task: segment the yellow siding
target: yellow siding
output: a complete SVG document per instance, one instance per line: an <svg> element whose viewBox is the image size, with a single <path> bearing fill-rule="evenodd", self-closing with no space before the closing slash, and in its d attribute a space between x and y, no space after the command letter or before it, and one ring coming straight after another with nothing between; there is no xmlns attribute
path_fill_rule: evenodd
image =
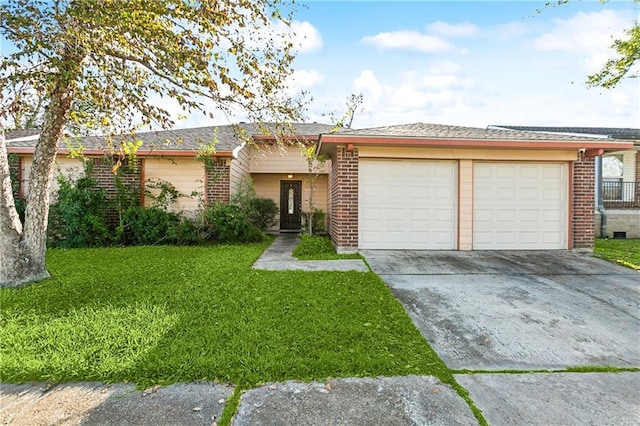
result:
<svg viewBox="0 0 640 426"><path fill-rule="evenodd" d="M295 174L289 179L286 174L252 174L257 196L272 199L280 208L280 182L288 180L296 180L302 181L302 207L303 211L309 211L309 199L310 191L309 178L308 174ZM317 179L315 187L316 189L314 199L314 204L317 209L322 209L326 214L328 206L328 178L326 174L321 174ZM272 228L279 229L279 222Z"/></svg>
<svg viewBox="0 0 640 426"><path fill-rule="evenodd" d="M54 202L59 187L58 182L58 177L61 175L65 177L77 178L84 175L84 167L82 161L78 159L75 159L60 155L56 157L53 173L53 177L50 188L50 200ZM28 181L32 166L33 156L21 156L22 161L21 176L21 189L22 187L25 198L28 193Z"/></svg>
<svg viewBox="0 0 640 426"><path fill-rule="evenodd" d="M173 159L157 158L149 158L144 160L144 177L145 181L152 179L159 179L169 182L174 185L177 190L185 195L190 196L194 190L202 194L204 179L204 167L203 163L192 158L177 158ZM182 211L188 212L197 210L199 202L198 197L186 197L180 199L170 207L175 212ZM151 197L145 197L145 206L150 206L152 203Z"/></svg>
<svg viewBox="0 0 640 426"><path fill-rule="evenodd" d="M251 173L308 173L308 166L306 161L302 155L300 147L282 147L263 145L251 148L250 159L250 169ZM328 173L330 161L327 161L322 169L322 173Z"/></svg>
<svg viewBox="0 0 640 426"><path fill-rule="evenodd" d="M473 162L470 160L460 160L459 163L459 226L459 241L458 250L473 250Z"/></svg>
<svg viewBox="0 0 640 426"><path fill-rule="evenodd" d="M252 148L247 146L243 146L237 151L237 155L232 159L230 167L230 195L233 196L238 190L244 180L250 178L250 152Z"/></svg>
<svg viewBox="0 0 640 426"><path fill-rule="evenodd" d="M519 150L513 149L462 149L438 148L377 147L364 146L359 148L359 158L396 158L417 159L421 158L426 159L465 159L488 160L531 161L574 161L578 158L576 150L531 150L523 149Z"/></svg>

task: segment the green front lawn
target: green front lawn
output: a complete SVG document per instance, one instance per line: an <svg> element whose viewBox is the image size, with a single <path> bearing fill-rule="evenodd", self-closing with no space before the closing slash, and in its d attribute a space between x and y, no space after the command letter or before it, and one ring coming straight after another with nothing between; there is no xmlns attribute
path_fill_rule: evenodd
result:
<svg viewBox="0 0 640 426"><path fill-rule="evenodd" d="M111 382L133 382L143 386L200 380L216 380L250 386L263 382L292 379L319 380L330 377L423 374L435 375L446 382L453 382L451 374L425 341L383 282L373 273L256 271L250 267L269 243L242 246L184 247L142 247L95 249L49 250L48 263L53 279L20 289L0 289L0 379L9 383L36 380L59 382L93 380Z"/></svg>
<svg viewBox="0 0 640 426"><path fill-rule="evenodd" d="M640 270L640 239L631 239L627 240L619 239L596 239L595 243L594 254L599 257L628 267L633 269Z"/></svg>
<svg viewBox="0 0 640 426"><path fill-rule="evenodd" d="M348 259L363 259L359 254L337 254L329 236L322 236L305 234L301 234L299 245L294 250L292 254L295 257L300 260L325 260Z"/></svg>

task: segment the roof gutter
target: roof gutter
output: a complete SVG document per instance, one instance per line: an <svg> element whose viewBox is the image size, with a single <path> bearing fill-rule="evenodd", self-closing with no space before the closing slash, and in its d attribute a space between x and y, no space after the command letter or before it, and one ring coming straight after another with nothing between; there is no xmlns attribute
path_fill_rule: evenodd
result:
<svg viewBox="0 0 640 426"><path fill-rule="evenodd" d="M194 150L138 150L135 155L142 157L196 157L199 153ZM15 147L7 146L7 153L18 154L34 154L34 148L30 147ZM86 149L81 151L83 155L92 156L101 156L110 154L109 150L93 149ZM219 151L212 154L211 157L234 157L234 151ZM68 155L71 151L68 149L58 149L57 155Z"/></svg>
<svg viewBox="0 0 640 426"><path fill-rule="evenodd" d="M381 146L387 145L413 147L441 147L498 148L543 149L551 149L618 150L629 149L633 147L633 142L613 142L609 139L604 140L586 140L566 141L552 140L484 139L463 139L441 138L398 137L376 136L346 135L321 135L316 152L321 150L323 144L335 145L342 144Z"/></svg>

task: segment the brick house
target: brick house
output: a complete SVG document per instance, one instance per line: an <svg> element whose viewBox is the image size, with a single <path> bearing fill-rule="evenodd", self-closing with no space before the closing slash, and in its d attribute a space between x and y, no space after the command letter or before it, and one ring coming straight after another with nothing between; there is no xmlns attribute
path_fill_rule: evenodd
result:
<svg viewBox="0 0 640 426"><path fill-rule="evenodd" d="M363 249L486 250L569 249L592 249L595 235L594 216L595 156L633 148L633 142L571 135L558 135L524 130L487 129L417 123L360 130L348 129L332 132L332 126L317 124L295 124L296 139L316 144L316 152L330 157L319 171L313 205L327 213L327 229L338 252L353 252ZM141 186L153 178L169 181L183 194L200 191L204 202L229 202L244 179L252 178L258 196L272 198L280 208L280 219L274 230L298 231L302 223L301 213L309 209L310 188L307 164L295 143L276 144L272 137L265 136L251 124L142 133L135 136L144 143L138 151L132 184ZM109 162L103 163L105 140L93 137L81 139L86 155L94 157L94 172L104 187L114 187ZM35 138L9 136L7 150L19 156L20 192L24 194ZM59 170L68 171L80 164L66 156L67 150L61 147L58 163ZM187 212L198 209L198 200L186 197L175 204L174 209ZM210 142L215 142L215 151L207 155L209 168L195 157ZM142 204L150 204L141 190Z"/></svg>
<svg viewBox="0 0 640 426"><path fill-rule="evenodd" d="M632 148L632 142L516 130L486 129L418 123L359 130L345 129L335 133L321 135L316 150L331 157L329 205L330 233L337 249L343 253L365 249L515 250L540 249L592 249L594 241L594 158L606 152Z"/></svg>
<svg viewBox="0 0 640 426"><path fill-rule="evenodd" d="M152 200L144 194L150 182L161 180L171 183L179 192L186 195L199 194L178 199L171 209L189 214L198 210L201 203L228 202L241 187L243 180L252 179L258 196L272 198L280 208L281 214L274 229L300 230L303 212L309 209L310 190L308 164L302 155L299 143L314 144L320 133L332 131L331 125L298 123L293 125L292 134L297 135L277 144L274 136L267 136L255 125L242 123L233 125L137 133L134 137L124 137L127 142L141 141L134 164L127 164L126 157L120 173L123 183L140 189L141 205L151 205ZM101 137L85 137L61 143L56 160L56 174L77 175L84 173L82 161L69 157L69 148L83 147L82 152L92 162L92 174L98 181L98 186L106 189L108 194L116 193L115 177L112 169L114 160L111 156L107 141ZM19 180L17 196L24 197L28 190L27 185L34 149L38 136L38 131L8 131L6 135L8 151L12 156L12 167ZM327 211L327 165L318 171L313 203L316 209ZM54 179L50 195L54 198L58 185ZM199 154L206 157L206 162L199 159Z"/></svg>

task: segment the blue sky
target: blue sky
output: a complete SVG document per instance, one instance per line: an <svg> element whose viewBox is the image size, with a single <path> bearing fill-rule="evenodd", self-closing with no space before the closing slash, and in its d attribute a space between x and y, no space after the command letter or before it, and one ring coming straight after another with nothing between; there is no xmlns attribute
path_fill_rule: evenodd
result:
<svg viewBox="0 0 640 426"><path fill-rule="evenodd" d="M307 121L331 123L331 114L339 116L346 111L346 98L352 93L364 95L363 111L356 113L353 127L361 128L418 122L484 127L491 124L574 126L640 127L640 78L626 80L613 89L588 88L585 83L588 75L599 70L608 58L615 54L609 47L639 17L640 5L632 0L612 0L606 3L572 0L566 5L544 9L544 2L506 1L415 1L409 2L300 0L292 24L298 51L290 84L292 93L301 90L309 92L313 98L306 113ZM180 119L184 112L177 106L157 97L174 116L178 128L228 124L229 118L214 111L214 120L196 112ZM237 122L245 119L241 114L230 119Z"/></svg>
<svg viewBox="0 0 640 426"><path fill-rule="evenodd" d="M364 111L357 114L352 126L361 128L415 122L427 122L484 127L491 124L640 127L640 79L629 79L614 89L587 88L585 82L588 74L598 70L613 53L608 47L638 16L640 5L626 0L603 4L593 1L573 1L565 5L536 12L545 2L465 2L459 1L371 2L311 1L298 8L293 27L301 45L294 67L296 71L292 84L297 88L309 91L314 99L307 114L311 121L327 122L327 113L342 113L349 93L364 93ZM179 125L184 126L209 124L197 117Z"/></svg>

